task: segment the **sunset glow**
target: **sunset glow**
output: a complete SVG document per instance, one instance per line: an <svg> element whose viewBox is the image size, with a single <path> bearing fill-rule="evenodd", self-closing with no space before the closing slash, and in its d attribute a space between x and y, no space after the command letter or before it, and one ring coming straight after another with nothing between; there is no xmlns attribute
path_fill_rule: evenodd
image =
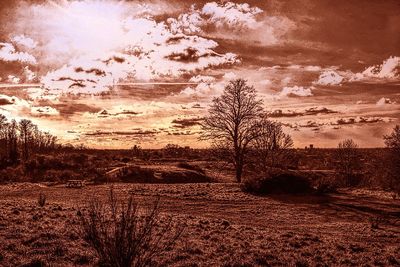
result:
<svg viewBox="0 0 400 267"><path fill-rule="evenodd" d="M400 122L400 44L398 38L393 38L399 31L400 23L399 6L396 1L389 1L360 10L361 1L342 2L343 7L334 6L322 1L292 3L291 1L208 2L168 1L133 1L68 0L38 1L5 1L1 3L0 59L1 63L0 98L0 112L10 118L27 118L56 135L65 143L80 144L101 148L126 148L138 143L145 147L162 147L169 143L177 143L194 147L207 147L209 143L197 140L200 129L198 121L206 115L208 106L213 98L220 95L227 82L232 79L243 78L256 88L272 118L281 122L292 136L296 147L303 147L312 143L319 147L333 147L344 136L353 138L363 147L383 147L382 137ZM351 11L339 13L340 7Z"/></svg>

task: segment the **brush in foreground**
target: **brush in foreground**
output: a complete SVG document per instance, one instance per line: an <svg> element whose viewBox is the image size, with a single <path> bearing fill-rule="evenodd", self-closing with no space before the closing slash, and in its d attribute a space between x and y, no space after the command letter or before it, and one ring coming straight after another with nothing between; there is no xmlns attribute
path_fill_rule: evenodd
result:
<svg viewBox="0 0 400 267"><path fill-rule="evenodd" d="M137 267L154 265L154 259L161 256L172 247L180 235L182 231L181 227L174 225L171 218L163 220L160 215L159 210L159 199L155 202L152 208L144 210L139 209L138 205L131 194L126 202L122 202L117 199L112 189L111 189L108 197L108 201L104 204L97 199L93 199L88 203L87 212L80 212L81 231L87 243L97 252L100 266L113 266L120 267L133 266Z"/></svg>

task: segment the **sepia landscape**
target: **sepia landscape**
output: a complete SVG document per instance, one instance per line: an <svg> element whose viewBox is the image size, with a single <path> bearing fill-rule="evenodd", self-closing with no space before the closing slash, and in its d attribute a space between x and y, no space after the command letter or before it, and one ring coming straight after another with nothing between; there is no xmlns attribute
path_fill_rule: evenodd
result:
<svg viewBox="0 0 400 267"><path fill-rule="evenodd" d="M327 0L204 1L160 0L4 0L0 2L0 266L108 266L127 267L156 266L400 266L400 2L396 0L335 1Z"/></svg>

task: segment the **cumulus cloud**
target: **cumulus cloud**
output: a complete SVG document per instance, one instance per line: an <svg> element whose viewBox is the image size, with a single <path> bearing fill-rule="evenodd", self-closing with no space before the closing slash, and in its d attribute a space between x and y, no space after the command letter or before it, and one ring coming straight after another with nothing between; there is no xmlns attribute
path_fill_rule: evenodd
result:
<svg viewBox="0 0 400 267"><path fill-rule="evenodd" d="M0 114L6 115L9 119L15 119L19 118L20 115L23 115L30 112L30 108L31 106L30 102L15 96L10 96L2 94L0 94Z"/></svg>
<svg viewBox="0 0 400 267"><path fill-rule="evenodd" d="M335 71L331 70L327 70L323 72L322 72L319 77L317 81L314 83L321 85L340 85L344 79L344 77L339 74Z"/></svg>
<svg viewBox="0 0 400 267"><path fill-rule="evenodd" d="M37 63L36 58L30 54L29 53L16 51L15 47L12 44L8 43L0 43L0 60L9 62L13 62L14 61L23 63L32 64L32 65Z"/></svg>
<svg viewBox="0 0 400 267"><path fill-rule="evenodd" d="M266 86L271 84L272 83L271 80L267 79L266 79L259 81L260 84Z"/></svg>
<svg viewBox="0 0 400 267"><path fill-rule="evenodd" d="M303 68L307 71L315 72L316 71L320 71L322 68L319 66L309 65L311 66L306 66Z"/></svg>
<svg viewBox="0 0 400 267"><path fill-rule="evenodd" d="M295 86L291 87L284 87L280 93L277 95L280 97L284 97L297 96L304 97L311 96L313 95L312 90L315 88L311 87L307 88L306 87L298 86Z"/></svg>
<svg viewBox="0 0 400 267"><path fill-rule="evenodd" d="M213 50L219 45L215 41L201 37L181 34L173 34L164 23L158 23L150 19L131 19L128 24L128 34L133 36L123 53L104 53L94 56L82 56L73 60L56 70L50 72L41 79L46 88L63 93L86 94L96 94L110 90L115 84L122 80L151 80L161 78L178 78L185 74L196 72L215 66L235 64L240 61L235 54L230 53L220 54Z"/></svg>
<svg viewBox="0 0 400 267"><path fill-rule="evenodd" d="M225 80L232 80L237 78L237 75L235 73L231 72L228 72L224 74L222 78Z"/></svg>
<svg viewBox="0 0 400 267"><path fill-rule="evenodd" d="M389 104L395 104L395 102L388 98L383 97L377 101L376 104L378 106L383 106Z"/></svg>
<svg viewBox="0 0 400 267"><path fill-rule="evenodd" d="M19 77L12 75L8 75L7 79L8 81L9 82L15 84L16 84L20 83L21 79Z"/></svg>
<svg viewBox="0 0 400 267"><path fill-rule="evenodd" d="M216 2L212 2L204 5L201 12L209 17L209 21L219 27L225 26L241 28L248 28L253 29L259 27L260 23L256 19L257 15L263 12L260 8L256 7L251 7L246 3L242 4L238 4L230 2L226 2L225 4L217 4Z"/></svg>
<svg viewBox="0 0 400 267"><path fill-rule="evenodd" d="M357 81L372 80L376 81L383 80L392 80L400 78L400 72L399 74L400 66L400 57L392 56L385 60L384 60L382 64L368 67L362 72L354 74L350 79L350 81Z"/></svg>
<svg viewBox="0 0 400 267"><path fill-rule="evenodd" d="M180 14L177 18L169 18L168 17L167 22L170 26L171 32L177 34L177 33L192 34L198 33L202 32L202 31L201 27L206 23L200 12L193 7L192 5L191 12L187 13Z"/></svg>
<svg viewBox="0 0 400 267"><path fill-rule="evenodd" d="M36 79L36 75L35 72L32 71L29 67L30 66L25 66L23 70L24 78L25 81L30 82L34 81Z"/></svg>
<svg viewBox="0 0 400 267"><path fill-rule="evenodd" d="M191 99L195 98L198 99L208 99L220 94L223 90L225 85L221 82L210 83L208 82L201 82L194 87L192 86L187 87L179 93L179 96Z"/></svg>
<svg viewBox="0 0 400 267"><path fill-rule="evenodd" d="M19 45L21 45L27 48L32 49L36 48L38 43L32 39L24 35L16 35L18 36L14 36L11 40L15 43Z"/></svg>
<svg viewBox="0 0 400 267"><path fill-rule="evenodd" d="M215 77L211 76L197 75L198 76L194 76L190 78L189 82L196 83L204 82L209 83L213 82L215 81Z"/></svg>

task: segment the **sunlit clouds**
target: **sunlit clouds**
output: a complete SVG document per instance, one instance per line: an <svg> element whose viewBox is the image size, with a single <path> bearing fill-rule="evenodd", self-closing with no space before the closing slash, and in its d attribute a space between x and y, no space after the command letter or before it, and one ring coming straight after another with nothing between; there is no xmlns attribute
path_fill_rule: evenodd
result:
<svg viewBox="0 0 400 267"><path fill-rule="evenodd" d="M57 135L64 142L85 143L89 146L112 148L129 147L139 142L144 147L161 147L171 142L203 148L209 144L198 140L201 119L207 114L207 107L215 96L220 95L229 79L245 78L256 90L273 119L282 122L293 137L296 146L303 146L311 141L324 146L335 146L342 136L354 137L361 146L382 146L382 135L400 119L400 51L393 34L400 29L398 25L382 24L381 18L397 17L389 3L381 4L379 12L369 9L368 4L351 1L327 8L325 3L318 1L309 3L286 1L166 1L68 0L46 1L27 1L14 1L2 9L0 33L0 112L10 119L30 118L41 127ZM339 9L342 4L348 10L358 10L362 7L369 20L375 20L377 29L370 25L368 29L363 24L368 23L360 14L355 19ZM371 35L380 34L374 37L375 43L370 41Z"/></svg>

